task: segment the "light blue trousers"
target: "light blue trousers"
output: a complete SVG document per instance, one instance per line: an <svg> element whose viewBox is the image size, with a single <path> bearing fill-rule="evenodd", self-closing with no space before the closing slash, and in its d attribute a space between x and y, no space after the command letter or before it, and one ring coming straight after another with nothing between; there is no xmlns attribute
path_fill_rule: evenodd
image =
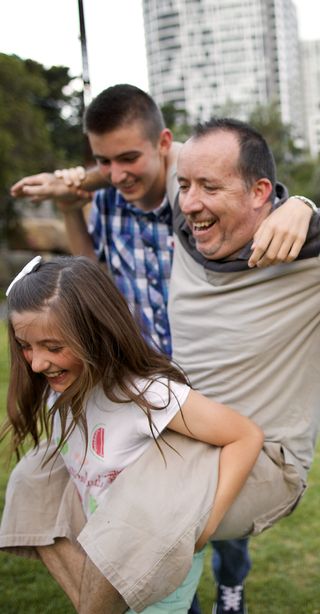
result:
<svg viewBox="0 0 320 614"><path fill-rule="evenodd" d="M187 614L191 604L199 582L203 568L204 558L204 548L202 551L194 554L192 566L187 576L180 586L172 593L167 597L159 602L147 607L141 614L169 614L170 612L173 614ZM131 608L126 614L136 614Z"/></svg>

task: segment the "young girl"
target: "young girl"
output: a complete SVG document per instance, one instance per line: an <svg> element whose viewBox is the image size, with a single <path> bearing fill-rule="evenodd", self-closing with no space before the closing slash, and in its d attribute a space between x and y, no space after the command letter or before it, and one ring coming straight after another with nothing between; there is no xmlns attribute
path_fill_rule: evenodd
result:
<svg viewBox="0 0 320 614"><path fill-rule="evenodd" d="M262 432L254 423L222 404L209 400L190 388L185 375L164 356L147 345L131 315L124 299L108 276L95 264L83 257L58 257L45 263L38 255L14 280L7 291L11 369L8 394L8 422L5 430L12 430L14 449L18 452L26 437L30 435L36 448L44 433L51 444L43 463L60 453L79 494L87 521L103 501L107 491L120 472L140 457L155 440L166 463L166 428L190 438L221 447L218 483L211 513L206 526L196 545L199 550L213 533L243 485L260 452L263 442ZM78 600L73 598L74 605L78 608Z"/></svg>

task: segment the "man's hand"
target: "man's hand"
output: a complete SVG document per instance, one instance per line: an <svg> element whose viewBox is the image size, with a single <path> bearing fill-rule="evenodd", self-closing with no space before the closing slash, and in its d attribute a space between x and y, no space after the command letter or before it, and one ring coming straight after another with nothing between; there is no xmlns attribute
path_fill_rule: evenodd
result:
<svg viewBox="0 0 320 614"><path fill-rule="evenodd" d="M32 202L37 203L47 199L51 199L60 200L67 203L73 203L77 208L88 202L92 197L91 193L72 184L67 186L63 179L57 177L52 173L40 173L40 174L24 177L11 187L11 195L16 198L19 197L28 197Z"/></svg>
<svg viewBox="0 0 320 614"><path fill-rule="evenodd" d="M262 223L254 235L254 239L252 247L252 254L248 262L250 268L256 266L260 268L283 262L291 262L297 258L306 238L312 213L312 210L305 204L301 200L291 197L282 205L271 213Z"/></svg>

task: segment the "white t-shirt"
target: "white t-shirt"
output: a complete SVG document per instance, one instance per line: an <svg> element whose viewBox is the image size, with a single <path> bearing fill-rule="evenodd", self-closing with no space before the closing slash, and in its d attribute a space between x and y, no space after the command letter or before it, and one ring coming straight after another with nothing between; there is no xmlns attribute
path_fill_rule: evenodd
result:
<svg viewBox="0 0 320 614"><path fill-rule="evenodd" d="M101 387L97 386L93 390L87 403L86 414L88 430L88 447L85 455L85 437L80 427L76 427L60 451L69 472L78 490L86 517L90 516L98 506L100 498L120 472L144 453L153 440L147 416L139 406L132 402L124 403L113 403L105 395ZM160 408L168 404L164 409L158 409L151 410L151 414L155 438L161 433L176 414L185 401L191 389L186 385L170 381L170 402L169 399L168 382L166 378L159 378L150 385L145 395L150 404ZM57 444L60 440L61 428L60 417L58 413L54 417L53 439ZM140 380L135 383L140 391L144 390L150 381Z"/></svg>

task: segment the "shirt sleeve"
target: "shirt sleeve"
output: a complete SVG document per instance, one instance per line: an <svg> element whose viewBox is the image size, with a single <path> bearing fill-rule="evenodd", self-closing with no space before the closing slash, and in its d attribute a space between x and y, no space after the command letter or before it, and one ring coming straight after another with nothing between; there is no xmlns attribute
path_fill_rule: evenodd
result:
<svg viewBox="0 0 320 614"><path fill-rule="evenodd" d="M104 236L102 209L106 195L106 190L100 190L95 193L90 212L89 220L88 225L88 230L93 242L94 249L96 254L99 261L105 261L104 246L106 239Z"/></svg>
<svg viewBox="0 0 320 614"><path fill-rule="evenodd" d="M160 378L151 383L145 392L145 396L150 404L150 412L153 426L154 436L156 437L166 428L169 423L181 408L189 395L190 389L188 385L175 382L170 382L165 378ZM140 413L139 428L140 433L152 437L150 426L145 414L140 408L138 408ZM152 410L151 407L156 407Z"/></svg>

